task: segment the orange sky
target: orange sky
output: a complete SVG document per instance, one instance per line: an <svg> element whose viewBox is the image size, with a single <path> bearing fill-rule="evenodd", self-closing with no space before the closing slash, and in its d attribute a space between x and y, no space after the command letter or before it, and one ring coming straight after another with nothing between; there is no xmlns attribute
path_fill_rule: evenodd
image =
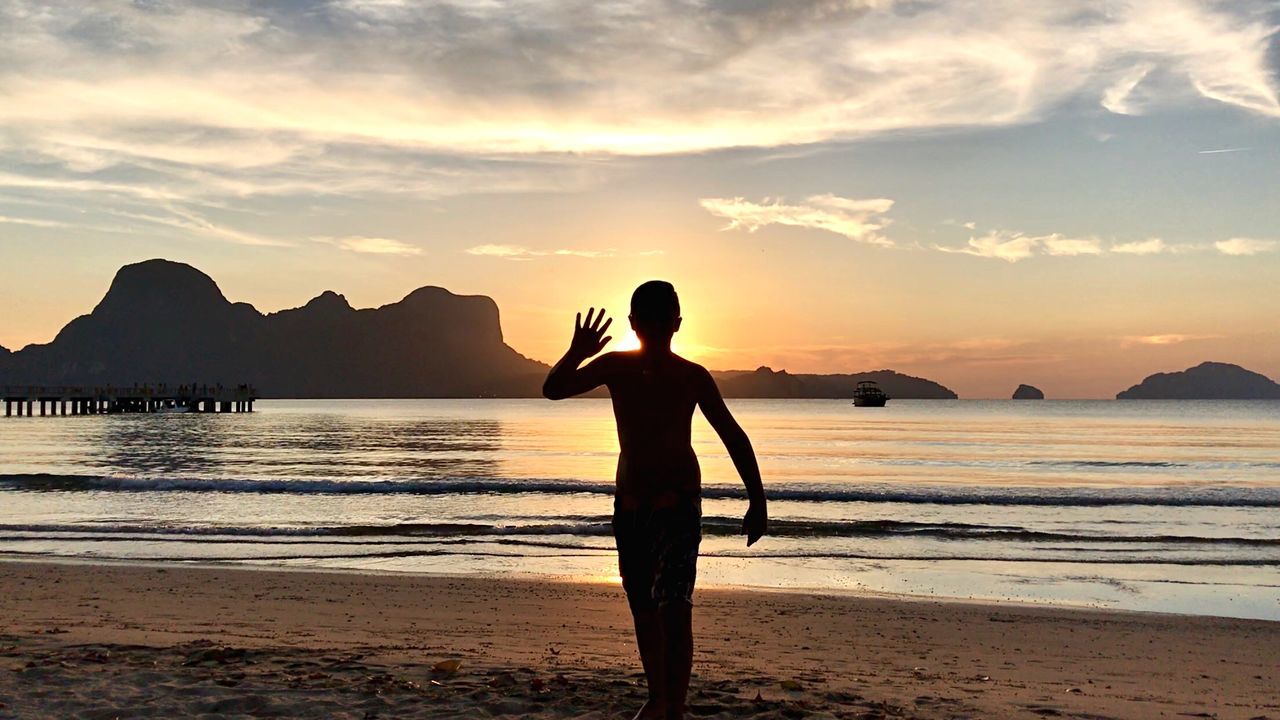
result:
<svg viewBox="0 0 1280 720"><path fill-rule="evenodd" d="M631 287L653 277L674 281L687 310L678 348L716 369L770 366L800 372L852 372L886 367L935 379L967 397L1007 397L1020 382L1038 385L1052 397L1110 397L1149 374L1217 359L1280 377L1280 202L1280 103L1274 6L1264 1L1127 0L1090 14L1050 0L956 4L800 0L722 3L633 0L582 7L550 2L311 2L225 8L181 0L161 6L122 3L0 6L0 278L0 346L43 342L101 298L116 267L156 256L188 262L213 275L229 297L271 311L300 305L326 289L344 293L358 307L390 303L426 283L497 299L509 344L532 358L555 361L575 311L596 303L623 315Z"/></svg>

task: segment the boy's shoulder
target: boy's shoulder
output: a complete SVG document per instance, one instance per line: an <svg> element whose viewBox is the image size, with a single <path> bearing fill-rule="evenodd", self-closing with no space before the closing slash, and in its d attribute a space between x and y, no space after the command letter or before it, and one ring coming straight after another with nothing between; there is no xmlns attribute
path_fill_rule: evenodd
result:
<svg viewBox="0 0 1280 720"><path fill-rule="evenodd" d="M641 368L645 362L640 350L624 350L622 351L613 351L600 355L597 359L604 367L625 368L630 367ZM671 361L671 366L688 375L700 378L711 378L710 371L700 364L673 353L670 355Z"/></svg>
<svg viewBox="0 0 1280 720"><path fill-rule="evenodd" d="M685 369L691 373L701 377L701 376L710 377L710 371L699 363L690 360L677 355L673 355L678 361L684 365Z"/></svg>

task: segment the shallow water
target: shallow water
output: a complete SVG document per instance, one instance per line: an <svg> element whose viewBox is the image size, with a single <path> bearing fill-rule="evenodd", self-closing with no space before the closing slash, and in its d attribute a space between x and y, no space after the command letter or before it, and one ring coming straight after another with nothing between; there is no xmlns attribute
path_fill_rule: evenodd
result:
<svg viewBox="0 0 1280 720"><path fill-rule="evenodd" d="M704 471L704 538L700 578L705 583L973 597L1280 619L1280 402L894 401L885 409L854 408L845 401L739 400L730 403L757 447L771 500L774 534L749 550L735 533L745 496L722 446L701 419L695 421L695 443ZM0 421L0 553L13 555L221 562L394 571L521 573L608 580L615 574L608 520L616 443L608 401L477 400L262 401L256 414L11 418Z"/></svg>

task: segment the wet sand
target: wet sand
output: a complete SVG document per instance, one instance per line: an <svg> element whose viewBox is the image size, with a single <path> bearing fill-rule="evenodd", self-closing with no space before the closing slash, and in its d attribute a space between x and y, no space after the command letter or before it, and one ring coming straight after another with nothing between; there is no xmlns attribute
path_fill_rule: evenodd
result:
<svg viewBox="0 0 1280 720"><path fill-rule="evenodd" d="M4 562L0 564L0 718L212 717L393 718L477 717L628 718L645 696L621 590L614 585L520 580L210 568ZM1280 622L874 597L843 597L749 590L699 590L695 615L697 649L690 712L692 717L989 718L1280 718Z"/></svg>

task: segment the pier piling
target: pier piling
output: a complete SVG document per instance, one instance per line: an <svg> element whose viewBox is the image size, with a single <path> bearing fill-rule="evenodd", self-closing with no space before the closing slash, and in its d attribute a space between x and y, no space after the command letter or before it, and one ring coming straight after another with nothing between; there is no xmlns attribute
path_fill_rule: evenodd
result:
<svg viewBox="0 0 1280 720"><path fill-rule="evenodd" d="M257 390L247 383L232 388L219 385L181 385L174 387L162 383L122 387L109 386L95 387L49 386L0 386L0 399L4 400L5 418L35 416L35 403L39 404L40 417L75 416L98 414L137 414L194 412L199 413L232 413L253 412L253 403L257 398Z"/></svg>

